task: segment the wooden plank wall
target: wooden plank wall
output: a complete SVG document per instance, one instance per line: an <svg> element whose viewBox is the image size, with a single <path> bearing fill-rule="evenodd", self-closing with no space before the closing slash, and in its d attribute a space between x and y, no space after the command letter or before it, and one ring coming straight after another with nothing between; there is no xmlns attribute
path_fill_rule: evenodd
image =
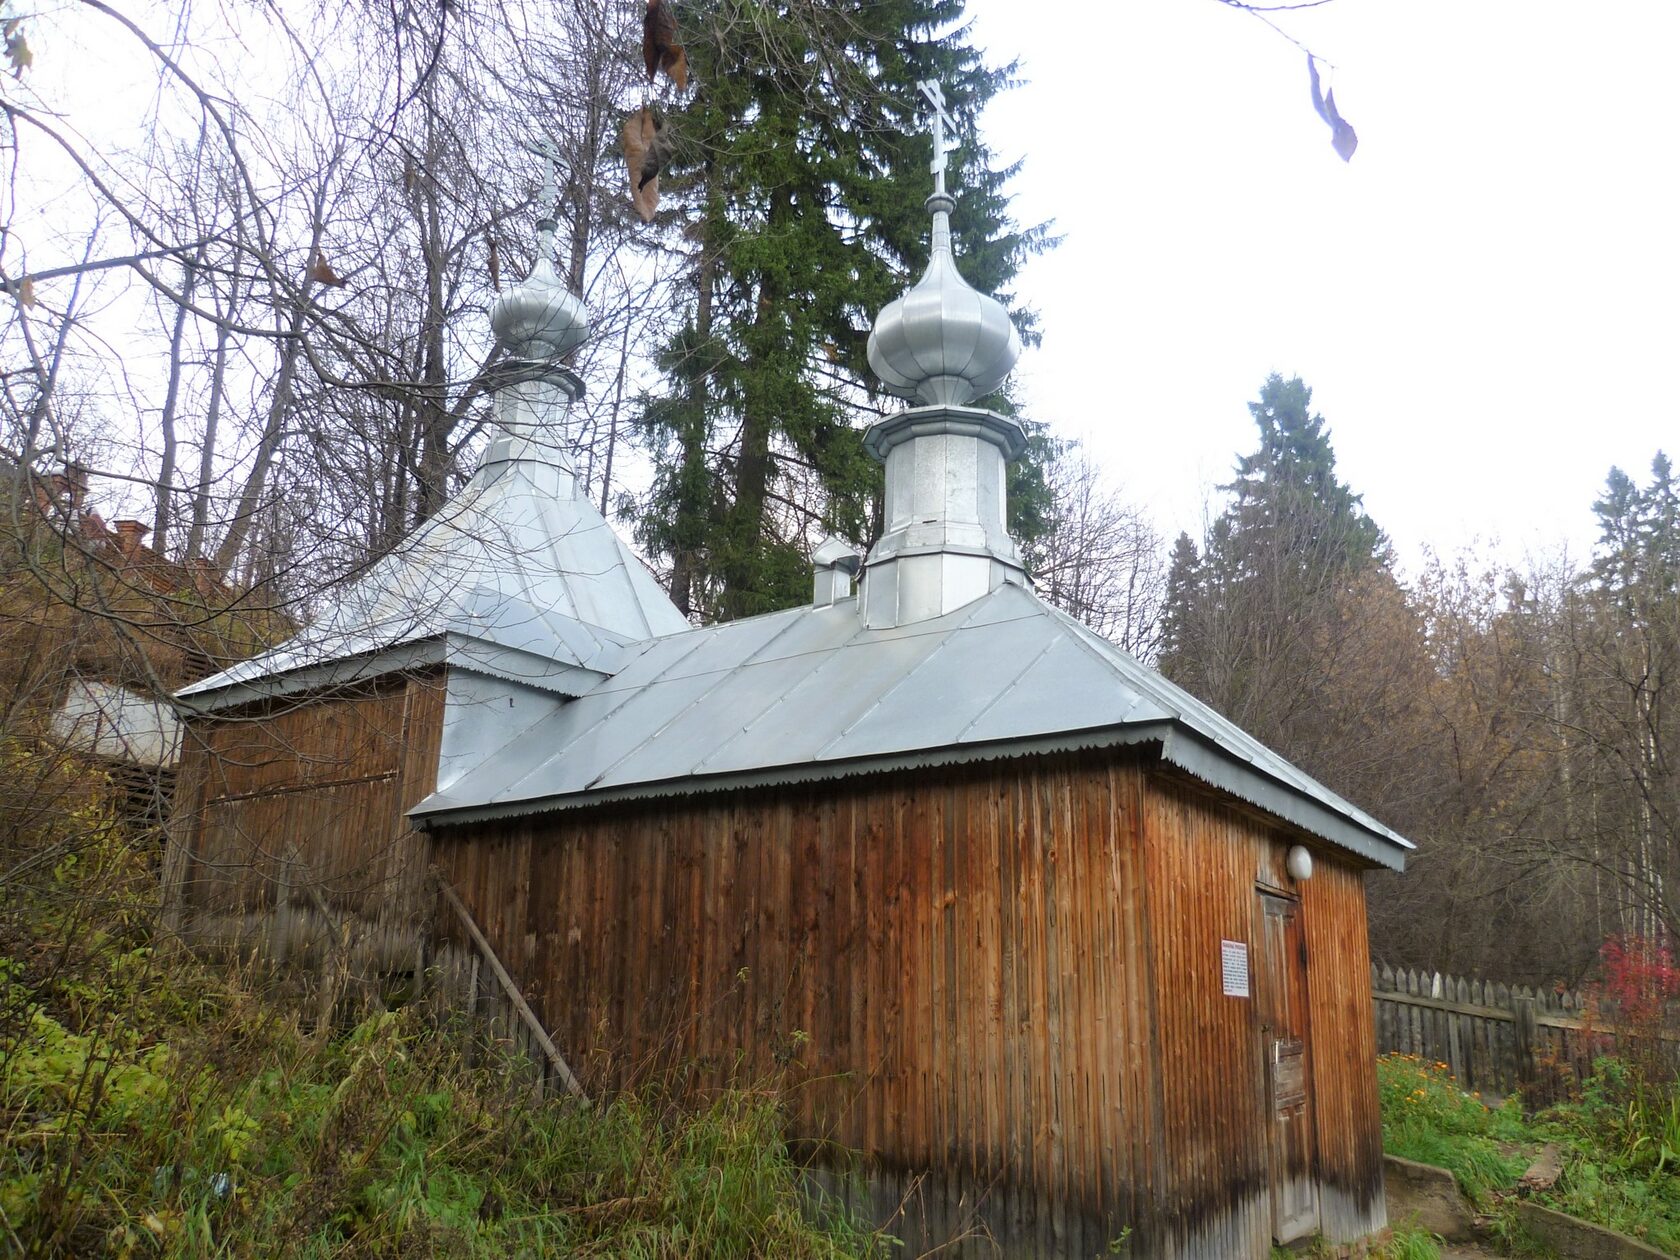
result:
<svg viewBox="0 0 1680 1260"><path fill-rule="evenodd" d="M1308 955L1309 994L1315 1051L1311 1063L1317 1119L1321 1228L1327 1238L1347 1241L1387 1225L1382 1176L1381 1114L1375 1074L1375 1032L1371 1002L1358 992L1369 967L1369 939L1363 874L1345 863L1331 860L1321 851L1315 854L1315 874L1299 888Z"/></svg>
<svg viewBox="0 0 1680 1260"><path fill-rule="evenodd" d="M392 675L354 694L336 694L236 716L194 719L188 726L176 813L172 820L165 874L168 920L194 942L241 950L258 947L274 963L329 948L349 949L353 974L415 969L422 944L421 924L433 910L425 836L409 828L402 813L431 790L435 777L445 695L440 677Z"/></svg>
<svg viewBox="0 0 1680 1260"><path fill-rule="evenodd" d="M1268 1161L1269 1093L1254 1002L1224 997L1218 954L1222 940L1247 941L1252 959L1260 937L1256 888L1299 897L1308 963L1309 1044L1322 1232L1331 1241L1353 1241L1385 1226L1379 1101L1375 1085L1372 1014L1365 987L1368 953L1363 873L1321 846L1315 846L1315 872L1306 883L1296 883L1283 870L1288 848L1299 841L1181 777L1156 774L1149 779L1150 920L1154 922L1165 1096L1175 1101L1167 1112L1168 1181L1198 1190L1193 1201L1171 1200L1184 1236L1194 1239L1197 1255L1266 1256L1270 1240ZM1210 1198L1211 1186L1224 1187L1223 1201Z"/></svg>
<svg viewBox="0 0 1680 1260"><path fill-rule="evenodd" d="M1264 853L1252 824L1234 812L1216 807L1188 787L1156 776L1146 797L1150 845L1146 845L1163 1094L1167 1100L1163 1205L1177 1234L1195 1240L1198 1254L1239 1257L1266 1256L1271 1240L1268 1093L1254 1002L1224 996L1219 943L1229 939L1249 944L1252 963L1260 940L1256 917L1256 873Z"/></svg>
<svg viewBox="0 0 1680 1260"><path fill-rule="evenodd" d="M433 840L436 858L592 1093L653 1082L695 1092L744 1083L783 1090L794 1145L840 1175L862 1154L863 1178L833 1177L830 1185L865 1186L866 1209L918 1248L969 1235L950 1254L997 1254L987 1235L1016 1255L1098 1255L1131 1226L1134 1256L1265 1256L1269 1248L1263 1068L1250 1004L1220 992L1219 940L1253 940L1256 877L1279 866L1285 844L1264 824L1150 772L1133 754L1090 755L609 807L443 831ZM1326 1169L1330 1228L1349 1238L1383 1223L1361 875L1324 856L1303 897L1311 951L1325 960L1310 989L1319 1093L1349 1091L1320 1105L1321 1149L1343 1162Z"/></svg>

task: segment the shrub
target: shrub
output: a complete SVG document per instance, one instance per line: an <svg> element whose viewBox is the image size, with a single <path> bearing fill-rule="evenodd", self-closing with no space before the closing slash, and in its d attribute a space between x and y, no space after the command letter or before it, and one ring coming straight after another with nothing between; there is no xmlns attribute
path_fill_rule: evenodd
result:
<svg viewBox="0 0 1680 1260"><path fill-rule="evenodd" d="M524 1074L506 1060L465 1062L458 1028L411 1009L378 1013L335 1041L304 1036L304 1016L185 956L162 963L144 939L145 913L131 897L145 856L108 835L79 847L76 863L40 867L0 965L0 1249L45 1257L267 1255L355 1257L596 1255L789 1257L798 1260L878 1254L889 1242L836 1213L813 1215L781 1136L782 1108L774 1091L728 1091L686 1110L651 1094L621 1097L587 1111L566 1099L533 1100Z"/></svg>

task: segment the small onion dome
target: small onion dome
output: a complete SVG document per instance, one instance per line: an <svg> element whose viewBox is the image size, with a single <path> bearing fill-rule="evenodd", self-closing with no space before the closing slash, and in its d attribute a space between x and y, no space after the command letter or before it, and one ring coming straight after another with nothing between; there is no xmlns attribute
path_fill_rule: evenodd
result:
<svg viewBox="0 0 1680 1260"><path fill-rule="evenodd" d="M867 350L870 367L892 392L927 405L966 405L996 389L1008 375L1022 351L1019 336L1002 303L973 289L958 272L952 251L949 218L955 202L938 192L926 203L933 214L932 253L927 271L913 288L882 310L869 337Z"/></svg>
<svg viewBox="0 0 1680 1260"><path fill-rule="evenodd" d="M592 331L587 305L565 285L550 258L555 224L549 219L539 224L539 247L535 264L526 280L499 295L491 307L490 318L494 335L515 357L538 360L564 356L582 344Z"/></svg>

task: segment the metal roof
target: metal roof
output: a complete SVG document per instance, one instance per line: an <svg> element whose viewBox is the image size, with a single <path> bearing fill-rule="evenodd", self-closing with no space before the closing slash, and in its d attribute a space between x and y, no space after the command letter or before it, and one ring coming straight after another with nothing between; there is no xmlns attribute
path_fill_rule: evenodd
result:
<svg viewBox="0 0 1680 1260"><path fill-rule="evenodd" d="M864 629L855 601L783 612L660 638L642 645L614 675L492 748L412 811L417 818L444 826L643 796L663 796L1074 748L1145 742L1160 743L1163 759L1367 859L1399 869L1409 842L1327 789L1177 687L1020 586L1008 584L945 616L890 629Z"/></svg>
<svg viewBox="0 0 1680 1260"><path fill-rule="evenodd" d="M323 617L284 644L183 689L178 696L189 708L219 708L315 678L344 681L344 662L361 678L386 669L385 652L447 635L452 662L515 676L534 685L578 691L619 667L630 644L688 628L688 624L650 573L578 490L574 473L561 452L526 435L503 433L496 438L463 493L343 591Z"/></svg>

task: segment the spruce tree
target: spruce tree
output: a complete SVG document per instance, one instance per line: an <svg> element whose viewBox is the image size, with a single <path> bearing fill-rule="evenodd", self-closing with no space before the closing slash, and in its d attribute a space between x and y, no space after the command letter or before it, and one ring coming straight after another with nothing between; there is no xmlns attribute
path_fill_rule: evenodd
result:
<svg viewBox="0 0 1680 1260"><path fill-rule="evenodd" d="M1663 451L1658 451L1652 462L1650 484L1643 493L1639 528L1641 548L1645 556L1647 581L1655 598L1666 599L1675 596L1680 575L1680 488L1676 485L1672 463Z"/></svg>
<svg viewBox="0 0 1680 1260"><path fill-rule="evenodd" d="M1233 574L1252 573L1261 565L1283 566L1315 588L1327 575L1356 574L1386 555L1387 545L1381 531L1363 510L1362 501L1336 475L1334 454L1323 417L1311 413L1311 391L1298 376L1286 381L1276 372L1265 381L1258 400L1248 405L1261 435L1259 449L1239 459L1234 480L1222 488L1236 496L1226 512L1228 540L1218 558Z"/></svg>
<svg viewBox="0 0 1680 1260"><path fill-rule="evenodd" d="M1163 672L1193 691L1199 690L1195 674L1199 605L1202 583L1202 560L1196 544L1187 532L1181 532L1172 547L1166 584L1159 663Z"/></svg>
<svg viewBox="0 0 1680 1260"><path fill-rule="evenodd" d="M926 265L931 151L916 81L939 80L965 142L952 156L949 178L958 203L953 223L963 271L976 288L999 292L1043 234L1014 227L1002 187L1014 168L1000 168L974 134L978 112L1009 80L1013 67L991 68L969 42L961 0L849 0L824 4L695 0L677 10L697 87L668 118L676 153L662 178L667 201L658 226L685 255L692 288L659 361L664 385L644 400L639 424L655 462L653 486L638 512L637 539L670 562L672 596L685 613L728 619L793 604L806 595L805 548L810 537L833 532L861 543L871 534L881 472L861 447L861 425L876 398L864 351L871 320Z"/></svg>
<svg viewBox="0 0 1680 1260"><path fill-rule="evenodd" d="M1311 764L1329 761L1323 754L1336 741L1313 697L1326 688L1325 662L1348 649L1349 608L1374 590L1391 585L1388 543L1353 491L1336 475L1335 456L1323 417L1311 411L1311 390L1299 379L1272 374L1249 409L1259 431L1259 447L1238 459L1233 481L1223 487L1233 498L1210 526L1199 551L1186 535L1175 545L1163 612L1166 638L1160 662L1165 673L1264 740Z"/></svg>
<svg viewBox="0 0 1680 1260"><path fill-rule="evenodd" d="M1643 488L1618 467L1611 467L1603 495L1592 505L1599 522L1600 541L1590 569L1599 595L1641 627L1654 620L1671 622L1670 606L1680 593L1680 487L1676 486L1672 464L1664 452L1658 451L1652 462L1650 483Z"/></svg>
<svg viewBox="0 0 1680 1260"><path fill-rule="evenodd" d="M1600 535L1599 549L1592 563L1592 569L1600 590L1616 602L1630 609L1640 584L1641 558L1640 520L1642 504L1639 488L1620 467L1611 467L1603 496L1594 502L1593 510L1599 521Z"/></svg>

